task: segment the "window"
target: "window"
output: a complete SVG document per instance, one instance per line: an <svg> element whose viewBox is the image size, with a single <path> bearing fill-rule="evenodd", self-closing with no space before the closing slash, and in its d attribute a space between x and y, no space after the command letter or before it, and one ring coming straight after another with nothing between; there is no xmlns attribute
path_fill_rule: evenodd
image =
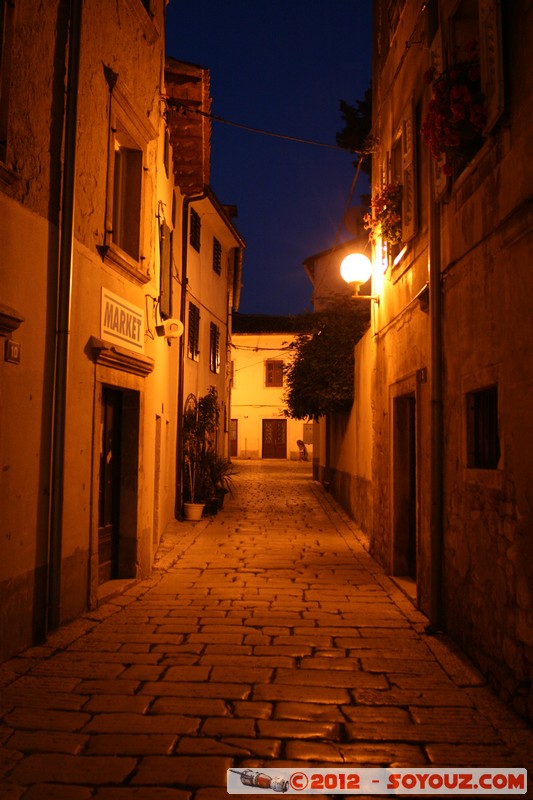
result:
<svg viewBox="0 0 533 800"><path fill-rule="evenodd" d="M416 208L416 175L415 171L416 161L415 145L416 137L416 111L413 99L411 99L404 112L391 152L389 168L391 182L399 182L402 187L402 240L401 245L397 246L397 251L404 244L414 237L417 229Z"/></svg>
<svg viewBox="0 0 533 800"><path fill-rule="evenodd" d="M497 469L500 456L500 447L498 417L498 393L497 384L483 389L473 391L466 394L467 460L467 467L475 469Z"/></svg>
<svg viewBox="0 0 533 800"><path fill-rule="evenodd" d="M144 205L145 182L144 177L145 157L149 142L157 138L157 132L153 127L133 105L119 87L120 77L106 66L104 72L110 91L107 190L104 242L97 248L104 259L139 282L144 283L150 278L150 262L143 255Z"/></svg>
<svg viewBox="0 0 533 800"><path fill-rule="evenodd" d="M215 323L210 323L210 370L215 373L220 373L220 331L218 327Z"/></svg>
<svg viewBox="0 0 533 800"><path fill-rule="evenodd" d="M191 209L190 222L190 236L189 240L192 247L198 252L200 252L201 238L201 222L199 214L193 209Z"/></svg>
<svg viewBox="0 0 533 800"><path fill-rule="evenodd" d="M14 3L7 0L0 0L0 161L6 161L7 145L7 131L10 77L12 44L14 17Z"/></svg>
<svg viewBox="0 0 533 800"><path fill-rule="evenodd" d="M284 362L281 360L267 360L265 363L265 383L266 387L283 387L283 370Z"/></svg>
<svg viewBox="0 0 533 800"><path fill-rule="evenodd" d="M134 146L124 129L118 129L115 134L114 149L113 184L112 241L135 261L139 261L140 253L140 237L143 152Z"/></svg>
<svg viewBox="0 0 533 800"><path fill-rule="evenodd" d="M213 240L213 270L219 275L221 274L222 256L222 247L219 241L215 237Z"/></svg>
<svg viewBox="0 0 533 800"><path fill-rule="evenodd" d="M199 329L200 315L199 308L191 302L189 304L188 327L188 340L187 349L188 357L196 361L199 361Z"/></svg>
<svg viewBox="0 0 533 800"><path fill-rule="evenodd" d="M172 315L172 245L173 233L165 221L160 226L160 313L163 318L170 318Z"/></svg>
<svg viewBox="0 0 533 800"><path fill-rule="evenodd" d="M475 83L482 94L482 100L485 116L483 135L486 136L490 132L501 115L504 107L501 29L501 14L499 0L461 0L450 22L450 40L447 54L448 68L458 61L471 60L474 55L479 63L480 80ZM475 87L470 85L469 91L474 93ZM481 136L477 149L482 145Z"/></svg>

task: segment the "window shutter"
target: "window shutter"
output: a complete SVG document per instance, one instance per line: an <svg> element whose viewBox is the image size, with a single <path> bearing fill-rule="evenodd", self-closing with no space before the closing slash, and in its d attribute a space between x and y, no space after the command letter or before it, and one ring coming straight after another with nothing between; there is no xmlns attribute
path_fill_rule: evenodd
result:
<svg viewBox="0 0 533 800"><path fill-rule="evenodd" d="M172 314L171 279L172 260L171 256L172 238L172 234L170 229L165 221L160 228L160 313L163 318L170 318Z"/></svg>
<svg viewBox="0 0 533 800"><path fill-rule="evenodd" d="M407 113L402 124L402 164L403 170L402 233L402 240L406 242L413 238L417 230L416 209L416 162L415 133L416 129L415 122L415 109L413 99L409 104Z"/></svg>
<svg viewBox="0 0 533 800"><path fill-rule="evenodd" d="M482 86L485 96L487 108L487 120L485 133L489 133L503 112L504 107L501 23L501 9L500 0L479 0L480 53Z"/></svg>
<svg viewBox="0 0 533 800"><path fill-rule="evenodd" d="M442 172L439 165L430 154L430 168L433 174L433 178L434 200L440 200L447 188L449 180L447 175ZM440 25L433 39L431 53L431 65L436 69L437 73L441 73L444 69L442 36L442 29Z"/></svg>

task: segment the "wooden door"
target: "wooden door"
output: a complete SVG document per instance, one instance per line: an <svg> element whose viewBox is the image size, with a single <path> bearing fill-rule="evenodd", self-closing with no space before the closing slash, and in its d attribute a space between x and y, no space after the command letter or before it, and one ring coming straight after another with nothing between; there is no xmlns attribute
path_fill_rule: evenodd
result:
<svg viewBox="0 0 533 800"><path fill-rule="evenodd" d="M230 457L237 457L238 453L238 420L234 418L230 420L229 438L230 448Z"/></svg>
<svg viewBox="0 0 533 800"><path fill-rule="evenodd" d="M263 419L262 436L262 458L273 458L286 459L286 425L287 421L284 419Z"/></svg>
<svg viewBox="0 0 533 800"><path fill-rule="evenodd" d="M100 460L99 521L98 528L98 546L99 584L117 577L118 569L119 535L120 481L120 455L122 404L122 392L104 387L102 399L102 446Z"/></svg>

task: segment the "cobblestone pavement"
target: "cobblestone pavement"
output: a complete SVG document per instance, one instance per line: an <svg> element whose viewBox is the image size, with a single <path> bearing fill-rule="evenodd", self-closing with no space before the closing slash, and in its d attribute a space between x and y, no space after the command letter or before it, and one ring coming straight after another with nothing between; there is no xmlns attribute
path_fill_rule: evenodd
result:
<svg viewBox="0 0 533 800"><path fill-rule="evenodd" d="M92 612L53 633L44 646L31 648L0 666L0 797L4 800L214 800L226 797L226 770L230 767L454 766L529 767L533 753L532 729L497 700L478 673L444 635L426 636L427 621L370 557L356 528L312 476L305 463L237 462L236 495L215 518L197 523L172 523L165 532L151 579L131 584Z"/></svg>

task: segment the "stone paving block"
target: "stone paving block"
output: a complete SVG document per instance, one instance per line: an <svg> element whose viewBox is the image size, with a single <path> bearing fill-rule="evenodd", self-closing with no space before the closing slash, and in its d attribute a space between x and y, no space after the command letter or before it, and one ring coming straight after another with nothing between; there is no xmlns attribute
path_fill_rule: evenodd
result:
<svg viewBox="0 0 533 800"><path fill-rule="evenodd" d="M156 630L157 633L162 634L182 634L193 633L198 630L198 624L195 619L192 621L187 621L173 622L169 624L169 620L164 624L158 624Z"/></svg>
<svg viewBox="0 0 533 800"><path fill-rule="evenodd" d="M417 675L423 675L428 673L433 676L441 669L431 660L427 661L404 658L384 658L372 657L361 655L361 665L364 670L371 672L378 672L405 673L410 676Z"/></svg>
<svg viewBox="0 0 533 800"><path fill-rule="evenodd" d="M348 693L345 689L320 686L307 687L287 684L259 684L253 688L252 699L255 700L278 701L290 701L316 703L341 705L349 703L350 698Z"/></svg>
<svg viewBox="0 0 533 800"><path fill-rule="evenodd" d="M335 670L356 671L360 670L360 665L358 659L354 658L346 658L343 652L340 651L335 654L321 656L317 654L313 656L302 658L300 663L303 670Z"/></svg>
<svg viewBox="0 0 533 800"><path fill-rule="evenodd" d="M210 667L204 666L175 666L168 669L164 675L164 679L170 681L207 681L211 671Z"/></svg>
<svg viewBox="0 0 533 800"><path fill-rule="evenodd" d="M0 748L0 779L9 774L16 765L23 757L22 753L9 748Z"/></svg>
<svg viewBox="0 0 533 800"><path fill-rule="evenodd" d="M266 683L270 681L275 670L264 667L248 666L249 659L245 659L240 666L213 666L211 674L211 680L214 681L234 683Z"/></svg>
<svg viewBox="0 0 533 800"><path fill-rule="evenodd" d="M90 718L90 714L82 713L35 709L29 708L17 708L5 716L4 721L15 728L34 730L79 731Z"/></svg>
<svg viewBox="0 0 533 800"><path fill-rule="evenodd" d="M467 765L471 767L523 767L522 763L517 763L517 759L514 753L502 743L492 744L482 744L474 743L464 744L432 743L425 746L425 750L431 764L435 766L463 766Z"/></svg>
<svg viewBox="0 0 533 800"><path fill-rule="evenodd" d="M139 681L150 681L159 680L167 668L161 666L138 664L128 666L120 676L120 680L129 679Z"/></svg>
<svg viewBox="0 0 533 800"><path fill-rule="evenodd" d="M204 649L204 645L201 643L193 643L187 642L179 645L158 645L153 648L152 652L160 656L162 654L200 654Z"/></svg>
<svg viewBox="0 0 533 800"><path fill-rule="evenodd" d="M95 800L191 800L191 794L189 791L164 787L145 787L141 788L127 787L119 787L115 788L107 787L98 789L94 796Z"/></svg>
<svg viewBox="0 0 533 800"><path fill-rule="evenodd" d="M199 682L195 683L185 682L166 682L162 681L155 683L151 682L147 683L141 688L140 692L156 696L176 696L206 698L218 697L229 699L246 699L250 694L251 690L251 686L238 684L224 683L209 683Z"/></svg>
<svg viewBox="0 0 533 800"><path fill-rule="evenodd" d="M219 718L215 717L211 717L205 720L201 726L200 733L207 736L234 736L253 737L255 734L255 720L248 718L233 718L223 717Z"/></svg>
<svg viewBox="0 0 533 800"><path fill-rule="evenodd" d="M184 755L209 756L221 756L244 757L251 755L250 750L237 744L233 744L228 741L205 736L199 737L182 737L175 749L175 754L180 757Z"/></svg>
<svg viewBox="0 0 533 800"><path fill-rule="evenodd" d="M196 718L176 715L143 715L124 713L110 713L95 716L84 726L83 733L130 733L134 732L139 734L174 733L191 734L196 732L200 724L200 719Z"/></svg>
<svg viewBox="0 0 533 800"><path fill-rule="evenodd" d="M227 783L226 779L227 771L232 765L232 759L224 757L188 757L172 758L153 756L149 756L142 759L137 771L131 780L131 785L139 785L156 786L161 785L189 787L198 787L213 786L226 787Z"/></svg>
<svg viewBox="0 0 533 800"><path fill-rule="evenodd" d="M389 741L420 742L425 743L435 742L452 743L489 743L494 740L494 732L487 727L482 727L475 725L464 725L459 728L451 729L443 728L437 725L431 725L391 723L376 725L372 723L359 721L355 724L347 724L345 728L348 740Z"/></svg>
<svg viewBox="0 0 533 800"><path fill-rule="evenodd" d="M189 642L194 643L200 642L203 644L216 644L239 645L243 643L244 637L243 633L230 633L204 634L201 633L189 634Z"/></svg>
<svg viewBox="0 0 533 800"><path fill-rule="evenodd" d="M266 646L262 645L258 645L254 646L253 651L254 655L259 656L283 656L297 658L305 657L312 654L312 646L309 642L305 644L293 642L291 644ZM290 639L292 637L286 637Z"/></svg>
<svg viewBox="0 0 533 800"><path fill-rule="evenodd" d="M150 714L169 714L190 715L200 717L207 717L214 716L219 717L229 715L229 710L224 700L220 699L193 698L181 697L162 697L155 700L150 709Z"/></svg>
<svg viewBox="0 0 533 800"><path fill-rule="evenodd" d="M272 715L273 706L271 703L251 701L234 701L232 705L233 712L236 717L259 719L269 719Z"/></svg>
<svg viewBox="0 0 533 800"><path fill-rule="evenodd" d="M454 688L441 690L437 689L430 691L417 691L413 689L387 689L383 690L361 689L355 690L354 697L357 703L363 705L375 705L420 706L432 707L436 706L453 707L473 707L472 700L465 693Z"/></svg>
<svg viewBox="0 0 533 800"><path fill-rule="evenodd" d="M258 721L258 735L261 737L269 737L285 739L300 739L317 738L323 740L339 738L339 727L336 723L330 722L305 721L297 720L275 719L277 720L262 720Z"/></svg>
<svg viewBox="0 0 533 800"><path fill-rule="evenodd" d="M263 759L268 758L274 758L278 756L281 751L282 743L280 739L271 738L265 739L259 738L251 739L227 737L223 741L239 747L245 750L248 754L258 756Z"/></svg>
<svg viewBox="0 0 533 800"><path fill-rule="evenodd" d="M107 695L103 694L92 696L84 706L84 711L93 713L96 712L108 713L113 712L128 712L142 714L146 712L154 698L147 696L115 695Z"/></svg>
<svg viewBox="0 0 533 800"><path fill-rule="evenodd" d="M81 695L71 694L67 692L59 692L55 693L47 691L40 692L36 689L16 691L9 687L5 691L2 697L2 705L7 709L12 709L18 706L25 706L32 707L36 709L44 709L70 711L77 711L82 709L85 703L87 698Z"/></svg>
<svg viewBox="0 0 533 800"><path fill-rule="evenodd" d="M260 655L222 654L213 654L207 650L206 654L200 657L200 663L207 666L222 666L240 668L270 668L283 667L288 668L295 665L296 657L269 655Z"/></svg>
<svg viewBox="0 0 533 800"><path fill-rule="evenodd" d="M321 705L317 703L310 703L280 702L276 704L273 716L274 719L285 719L315 721L325 721L344 722L346 718L340 709L334 705Z"/></svg>
<svg viewBox="0 0 533 800"><path fill-rule="evenodd" d="M81 784L95 785L102 784L121 784L135 768L137 762L135 758L116 756L111 757L103 756L75 756L63 754L32 754L22 759L18 764L10 777L12 781L24 784L46 783Z"/></svg>
<svg viewBox="0 0 533 800"><path fill-rule="evenodd" d="M32 785L24 796L25 800L88 800L93 797L93 791L89 788L80 786L50 783L45 784L40 783ZM7 796L2 795L3 800L7 800Z"/></svg>
<svg viewBox="0 0 533 800"><path fill-rule="evenodd" d="M310 687L320 686L341 687L350 689L361 688L387 688L388 684L384 677L355 670L350 671L298 670L278 669L276 673L275 684L286 684Z"/></svg>
<svg viewBox="0 0 533 800"><path fill-rule="evenodd" d="M157 755L163 755L171 753L177 740L177 735L169 734L159 734L155 733L145 734L134 733L130 734L105 734L91 735L86 750L86 755Z"/></svg>
<svg viewBox="0 0 533 800"><path fill-rule="evenodd" d="M33 673L34 675L71 677L91 679L114 679L124 671L125 666L121 664L107 663L95 663L89 660L85 661L78 660L66 661L52 659L41 663L34 668Z"/></svg>
<svg viewBox="0 0 533 800"><path fill-rule="evenodd" d="M76 688L76 693L81 695L112 694L124 695L129 694L133 695L138 689L141 684L139 680L128 680L123 679L119 680L85 680L79 683Z"/></svg>
<svg viewBox="0 0 533 800"><path fill-rule="evenodd" d="M17 730L10 739L8 744L9 748L15 750L26 753L48 752L67 753L74 755L82 751L88 740L88 736L79 734L45 730L33 731L29 731Z"/></svg>

